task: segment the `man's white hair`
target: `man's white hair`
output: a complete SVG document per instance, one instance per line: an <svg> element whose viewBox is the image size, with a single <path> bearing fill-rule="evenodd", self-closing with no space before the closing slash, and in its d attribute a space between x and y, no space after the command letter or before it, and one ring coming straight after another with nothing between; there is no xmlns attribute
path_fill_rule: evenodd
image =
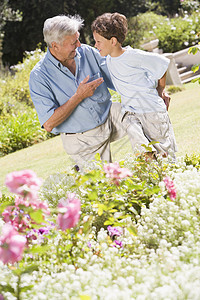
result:
<svg viewBox="0 0 200 300"><path fill-rule="evenodd" d="M46 42L48 47L52 47L52 42L61 43L62 43L63 40L65 36L74 34L82 28L84 20L78 15L72 16L59 15L51 18L49 18L44 22L43 33L44 37L44 41Z"/></svg>

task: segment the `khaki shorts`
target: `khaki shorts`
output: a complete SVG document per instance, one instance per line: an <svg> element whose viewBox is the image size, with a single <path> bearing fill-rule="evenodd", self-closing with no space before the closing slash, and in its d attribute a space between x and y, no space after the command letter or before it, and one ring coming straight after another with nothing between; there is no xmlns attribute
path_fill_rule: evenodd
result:
<svg viewBox="0 0 200 300"><path fill-rule="evenodd" d="M110 147L110 143L119 139L123 137L127 134L121 123L122 120L121 105L120 103L112 103L108 117L105 123L91 130L81 133L72 134L68 134L62 133L61 137L65 151L69 154L74 161L79 167L84 165L95 158L95 154L99 153L102 160L109 162L112 162Z"/></svg>
<svg viewBox="0 0 200 300"><path fill-rule="evenodd" d="M153 145L151 145L152 151L156 151L158 153L165 154L169 154L173 157L177 149L174 133L169 117L168 112L157 112L140 114L136 113L128 112L123 116L123 124L126 128L133 150L138 150L141 152L148 152L142 145L143 144L147 146L152 141L158 142Z"/></svg>

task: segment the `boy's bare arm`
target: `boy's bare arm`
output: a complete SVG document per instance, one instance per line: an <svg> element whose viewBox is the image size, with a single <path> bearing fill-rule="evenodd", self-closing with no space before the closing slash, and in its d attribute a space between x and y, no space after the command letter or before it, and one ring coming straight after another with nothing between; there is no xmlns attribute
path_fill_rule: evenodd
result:
<svg viewBox="0 0 200 300"><path fill-rule="evenodd" d="M157 89L159 95L164 101L166 105L167 109L168 110L170 102L170 98L171 99L167 92L165 90L166 81L166 77L167 71L163 76L163 77L158 80L158 84Z"/></svg>

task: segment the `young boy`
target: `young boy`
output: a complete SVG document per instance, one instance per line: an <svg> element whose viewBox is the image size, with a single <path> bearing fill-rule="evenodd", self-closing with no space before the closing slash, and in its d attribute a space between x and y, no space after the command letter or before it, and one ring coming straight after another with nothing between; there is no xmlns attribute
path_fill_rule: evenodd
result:
<svg viewBox="0 0 200 300"><path fill-rule="evenodd" d="M165 103L162 98L166 80L166 73L169 63L168 59L161 55L131 48L130 46L123 48L122 45L125 39L128 29L127 20L124 15L117 13L105 13L97 18L91 25L95 42L95 46L99 51L102 56L106 56L107 64L112 80L116 90L121 96L122 110L124 114L122 124L126 129L130 139L133 149L137 149L141 152L148 152L142 144L148 146L151 141L157 142L151 146L152 152L147 153L152 157L154 153L159 153L164 156L170 155L175 158L176 144L173 129L170 121Z"/></svg>

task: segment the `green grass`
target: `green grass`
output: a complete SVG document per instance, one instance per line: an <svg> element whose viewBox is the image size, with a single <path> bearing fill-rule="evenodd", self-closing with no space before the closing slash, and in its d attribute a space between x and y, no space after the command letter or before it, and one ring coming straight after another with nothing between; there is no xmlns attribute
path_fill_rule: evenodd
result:
<svg viewBox="0 0 200 300"><path fill-rule="evenodd" d="M64 171L74 164L64 150L62 145L61 138L58 136L51 139L8 155L0 159L0 190L5 191L4 183L6 174L15 170L30 169L34 170L39 177L46 178L51 174L61 171ZM175 133L178 147L178 151L177 156L185 156L185 154L190 155L194 153L200 155L200 86L197 84L186 84L184 90L172 95L172 98L169 113ZM120 141L113 143L112 146L113 160L118 160L124 158L126 154L131 152L131 146L126 137Z"/></svg>
<svg viewBox="0 0 200 300"><path fill-rule="evenodd" d="M196 154L200 154L200 86L197 84L191 84L193 83L185 85L185 90L176 94L172 95L172 99L169 112L170 116L173 126L175 134L178 147L178 151L177 155L182 156L186 154L190 155L194 153Z"/></svg>

